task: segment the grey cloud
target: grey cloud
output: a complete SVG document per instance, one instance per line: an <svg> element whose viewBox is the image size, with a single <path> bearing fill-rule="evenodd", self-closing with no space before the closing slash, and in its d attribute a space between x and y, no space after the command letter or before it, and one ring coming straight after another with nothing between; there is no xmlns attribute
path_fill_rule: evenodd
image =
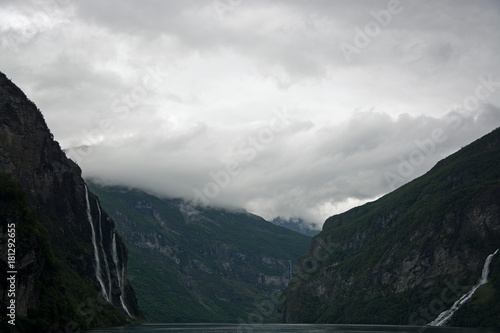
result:
<svg viewBox="0 0 500 333"><path fill-rule="evenodd" d="M415 142L431 138L433 130L442 128L447 138L407 177L403 177L396 187L425 172L440 159L499 125L499 93L495 90L472 117L462 118L459 128L453 129L448 121L453 104L460 104L475 91L479 76L493 75L495 82L500 78L498 67L500 11L499 1L401 1L403 11L348 63L339 47L341 42L353 43L356 28L364 29L367 23L374 20L371 11L386 10L388 1L242 1L221 19L210 1L91 1L65 1L55 23L19 45L19 52L14 52L2 37L0 47L2 70L18 84L41 109L52 131L64 147L91 145L88 151L75 156L87 176L99 178L107 183L134 186L162 195L193 198L195 189L203 190L208 183L215 182L212 175L227 170L228 161L237 160L240 170L211 202L215 204L243 207L269 218L276 216L300 216L317 223L333 213L379 196L392 189L386 178L387 172L397 175L399 163L419 147ZM290 104L297 112L269 143L258 149L248 140L267 127L273 110ZM36 1L1 1L0 13L19 13L29 21L41 9ZM161 73L157 90L142 91L147 68L157 68ZM123 103L134 92L144 95L132 106ZM2 34L16 30L1 21L0 28ZM117 113L116 101L126 111Z"/></svg>
<svg viewBox="0 0 500 333"><path fill-rule="evenodd" d="M253 208L249 203L256 202L268 205L260 213L269 218L279 215L286 216L301 216L317 223L327 217L317 213L318 207L323 204L334 205L352 199L363 201L375 198L391 190L391 185L386 178L387 171L402 178L403 182L396 182L396 186L400 186L430 169L437 161L471 141L485 134L500 124L500 108L490 105L474 116L463 118L458 129L452 128L451 113L442 118L401 116L395 120L382 112L364 112L354 115L347 123L332 127L310 128L305 132L312 137L300 143L305 129L300 127L293 131L280 133L280 137L264 147L253 160L241 164L241 173L231 177L227 187L220 187L220 194L209 202L214 205ZM194 188L201 190L210 182L215 182L211 175L225 173L225 164L217 159L207 158L205 149L216 149L220 143L216 138L224 137L223 132L216 136L212 129L210 136L205 132L199 132L190 140L198 140L198 144L189 145L175 139L168 144L143 144L144 138L136 138L125 146L113 147L100 146L95 148L95 152L80 162L87 176L111 179L113 183L131 185L167 196L181 196L188 199L194 199ZM413 151L421 151L424 159L409 176L397 174L401 159L408 160ZM441 129L446 140L435 144L435 150L429 153L422 151L418 143L428 140L436 129Z"/></svg>

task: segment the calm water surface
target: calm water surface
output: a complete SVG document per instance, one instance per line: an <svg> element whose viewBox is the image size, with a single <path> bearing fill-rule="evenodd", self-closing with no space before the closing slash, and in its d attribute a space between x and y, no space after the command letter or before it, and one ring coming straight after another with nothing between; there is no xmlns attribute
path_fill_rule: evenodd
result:
<svg viewBox="0 0 500 333"><path fill-rule="evenodd" d="M294 333L298 332L317 333L324 333L328 332L339 333L359 333L364 332L368 333L373 332L381 333L385 332L392 333L396 332L403 333L485 333L498 333L500 330L490 329L449 328L425 327L391 326L355 325L329 325L307 324L277 324L255 325L221 324L148 324L130 327L118 327L92 330L88 333L145 333L149 332L158 333L162 332L171 333L260 333Z"/></svg>

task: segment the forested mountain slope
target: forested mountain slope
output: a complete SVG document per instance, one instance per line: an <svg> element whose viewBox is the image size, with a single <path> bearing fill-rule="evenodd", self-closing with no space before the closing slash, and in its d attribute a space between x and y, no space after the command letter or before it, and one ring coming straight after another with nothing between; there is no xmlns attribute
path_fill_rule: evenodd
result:
<svg viewBox="0 0 500 333"><path fill-rule="evenodd" d="M328 218L321 233L312 240L305 256L301 260L298 271L282 296L283 303L280 309L280 320L288 322L361 323L394 324L427 324L449 307L479 280L486 257L500 247L500 128L496 130L441 161L428 173L375 201ZM500 326L500 293L499 284L500 256L496 255L492 261L491 281L479 289L472 300L453 317L449 324Z"/></svg>
<svg viewBox="0 0 500 333"><path fill-rule="evenodd" d="M133 281L141 307L150 321L157 322L229 322L246 321L250 312L258 312L260 302L277 296L286 286L299 255L304 253L311 238L283 227L277 226L243 210L235 211L210 207L194 206L180 199L161 199L138 190L115 187L107 187L91 184L92 190L99 195L105 208L116 222L117 227L129 247L130 277ZM274 314L268 314L263 320L275 320Z"/></svg>

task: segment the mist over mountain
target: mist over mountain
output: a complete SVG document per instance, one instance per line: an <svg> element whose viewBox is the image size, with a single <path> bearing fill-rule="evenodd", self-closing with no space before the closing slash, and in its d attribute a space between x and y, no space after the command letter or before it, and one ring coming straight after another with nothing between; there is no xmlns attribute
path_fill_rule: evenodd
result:
<svg viewBox="0 0 500 333"><path fill-rule="evenodd" d="M499 55L500 7L497 0L412 1L312 0L245 1L227 0L201 1L116 0L100 1L34 0L4 0L0 2L0 23L2 71L8 74L43 111L50 129L63 148L87 146L92 148L69 157L79 164L85 176L103 179L111 185L129 186L162 196L192 199L201 191L212 205L241 207L266 219L298 217L321 226L326 218L380 197L394 189L384 176L386 172L396 173L402 158L408 160L418 141L431 137L433 129L442 128L447 138L407 177L401 177L394 185L398 187L428 171L436 162L500 125ZM217 176L225 171L231 176L229 182ZM346 44L357 50L346 57ZM367 29L375 29L372 36L361 37ZM458 125L453 118L467 114ZM391 15L389 5L396 7Z"/></svg>
<svg viewBox="0 0 500 333"><path fill-rule="evenodd" d="M500 125L500 1L328 0L144 0L0 0L0 82L0 265L9 269L0 271L1 331L70 332L101 326L136 324L145 320L175 322L239 322L239 331L251 332L255 321L416 324L419 329L430 324L498 327L500 278L498 239L498 129Z"/></svg>
<svg viewBox="0 0 500 333"><path fill-rule="evenodd" d="M317 227L317 225L313 223L308 223L301 218L293 217L287 219L283 217L279 216L271 220L271 223L282 226L291 230L293 230L312 237L316 235L321 231Z"/></svg>
<svg viewBox="0 0 500 333"><path fill-rule="evenodd" d="M137 292L139 304L150 321L157 322L232 322L247 321L251 313L259 311L261 302L274 300L286 286L296 265L299 256L305 252L310 237L271 223L242 209L233 210L195 205L181 199L160 199L139 190L113 186L102 186L90 181L90 187L99 197L104 207L116 223L116 227L129 247L129 274ZM263 320L274 321L274 308Z"/></svg>
<svg viewBox="0 0 500 333"><path fill-rule="evenodd" d="M379 199L327 219L321 232L312 239L291 229L305 233L314 232L311 224L299 218L275 218L272 223L241 208L227 209L179 199L162 199L130 187L109 186L83 180L80 168L64 154L50 132L40 112L19 88L2 75L0 85L0 148L2 239L18 237L15 259L10 260L7 242L1 242L2 264L17 270L2 277L16 278L16 318L20 332L36 329L59 330L68 325L78 328L135 323L144 319L140 307L150 320L165 322L245 322L258 308L263 321L281 320L287 322L402 324L420 325L433 320L476 284L490 257L491 276L450 319L448 324L467 326L498 326L500 278L500 262L494 254L500 243L500 177L498 165L500 158L500 128L441 161L429 172ZM13 299L12 286L3 283L2 304L6 307ZM440 306L422 314L421 309L437 302ZM443 300L443 290L453 290L454 295ZM82 306L90 313L99 312L88 316L82 315ZM422 141L426 149L431 148L429 141ZM273 306L263 312L263 303Z"/></svg>

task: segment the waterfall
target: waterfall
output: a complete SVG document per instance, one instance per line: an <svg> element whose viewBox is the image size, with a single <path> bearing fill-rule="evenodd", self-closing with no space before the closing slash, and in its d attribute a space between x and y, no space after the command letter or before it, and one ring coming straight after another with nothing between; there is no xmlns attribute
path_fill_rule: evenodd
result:
<svg viewBox="0 0 500 333"><path fill-rule="evenodd" d="M490 265L494 255L496 255L499 250L498 248L494 253L489 255L486 260L483 268L482 275L480 282L481 285L486 283L488 282L489 268Z"/></svg>
<svg viewBox="0 0 500 333"><path fill-rule="evenodd" d="M115 232L113 233L112 242L112 255L113 261L115 264L116 269L118 272L119 268L118 257L117 253L116 242ZM118 276L118 281L120 286L120 276Z"/></svg>
<svg viewBox="0 0 500 333"><path fill-rule="evenodd" d="M98 209L99 219L99 223L100 243L100 247L102 251L108 280L108 285L109 289L108 294L109 299L111 302L112 292L112 281L110 272L109 265L107 258L107 255L104 249L103 242L102 228L101 213L99 202L96 198L96 204Z"/></svg>
<svg viewBox="0 0 500 333"><path fill-rule="evenodd" d="M451 308L441 313L435 320L427 325L434 326L443 326L463 304L467 302L473 295L478 288L484 284L488 282L489 267L494 255L496 255L499 250L498 248L494 253L490 254L486 259L483 268L481 278L478 284L475 285L469 292L464 295L457 301L453 304Z"/></svg>
<svg viewBox="0 0 500 333"><path fill-rule="evenodd" d="M110 299L106 291L105 285L103 280L102 275L99 253L96 240L96 235L93 221L91 211L90 205L88 197L88 190L85 184L85 191L86 189L85 195L87 208L87 212L88 220L91 226L92 236L92 241L94 249L95 261L96 266L95 271L96 277L101 286L103 296L109 303Z"/></svg>
<svg viewBox="0 0 500 333"><path fill-rule="evenodd" d="M129 316L129 317L133 317L132 316L129 311L126 305L125 306L124 297L124 284L122 283L121 286L121 292L120 299L122 306ZM125 270L123 266L122 265L121 276L121 281L123 282L123 281L125 277Z"/></svg>
<svg viewBox="0 0 500 333"><path fill-rule="evenodd" d="M121 269L120 269L118 257L117 253L116 238L116 232L113 232L112 242L112 246L113 250L112 257L116 268L118 280L118 284L121 291L120 297L120 301L123 309L126 311L130 318L131 317L132 317L124 301L124 286L125 274L124 265L121 265Z"/></svg>

